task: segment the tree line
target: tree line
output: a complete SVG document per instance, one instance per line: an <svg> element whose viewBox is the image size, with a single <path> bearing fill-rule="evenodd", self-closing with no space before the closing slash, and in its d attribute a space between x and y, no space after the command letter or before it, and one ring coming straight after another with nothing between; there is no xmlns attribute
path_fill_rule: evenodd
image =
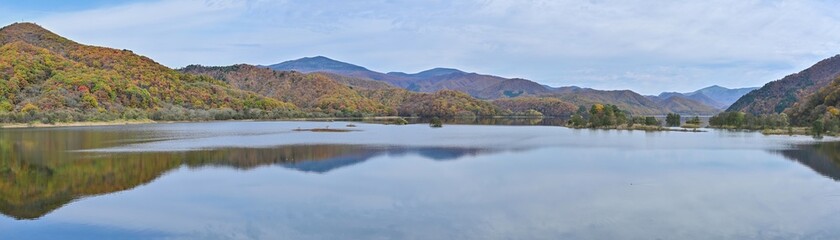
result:
<svg viewBox="0 0 840 240"><path fill-rule="evenodd" d="M584 106L580 106L575 114L573 114L567 124L567 126L579 128L608 128L631 127L635 125L652 126L661 126L661 122L652 116L632 116L629 112L619 109L617 106L608 104L594 104L588 109Z"/></svg>

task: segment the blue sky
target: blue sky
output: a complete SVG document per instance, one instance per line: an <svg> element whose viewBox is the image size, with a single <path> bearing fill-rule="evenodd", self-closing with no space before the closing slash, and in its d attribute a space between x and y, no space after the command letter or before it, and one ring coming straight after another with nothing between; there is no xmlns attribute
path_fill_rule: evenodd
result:
<svg viewBox="0 0 840 240"><path fill-rule="evenodd" d="M0 1L0 21L6 24L21 21L35 22L57 33L82 43L132 50L174 68L190 64L227 65L240 63L269 64L309 56L322 55L384 72L393 71L416 72L435 67L453 67L467 71L530 79L551 86L573 85L603 89L629 89L645 94L654 94L664 91L690 91L714 84L730 87L758 86L806 68L820 60L840 53L840 3L833 1L802 0L798 1L717 0L699 1L541 0L373 0L369 1L277 0L57 1Z"/></svg>

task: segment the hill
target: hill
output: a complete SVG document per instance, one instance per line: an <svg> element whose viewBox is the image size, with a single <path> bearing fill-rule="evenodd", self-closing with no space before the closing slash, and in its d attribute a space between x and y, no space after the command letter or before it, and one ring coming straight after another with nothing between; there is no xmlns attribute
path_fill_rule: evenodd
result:
<svg viewBox="0 0 840 240"><path fill-rule="evenodd" d="M550 91L550 89L535 82L523 79L509 79L496 76L464 72L456 69L446 68L436 68L412 74L399 72L380 73L360 66L335 60L321 56L317 56L288 61L268 66L272 69L282 71L298 71L307 73L320 72L336 74L348 77L370 79L385 82L391 85L417 92L434 92L442 90L455 90L467 93L474 97L485 99L494 99L521 96L536 96Z"/></svg>
<svg viewBox="0 0 840 240"><path fill-rule="evenodd" d="M656 115L669 113L669 111L661 109L658 104L643 96L628 90L606 91L597 90L585 88L560 88L550 96L556 97L564 101L580 106L590 106L596 104L610 104L636 115Z"/></svg>
<svg viewBox="0 0 840 240"><path fill-rule="evenodd" d="M363 85L375 85L366 83L367 80L355 79L344 77L338 77L343 83L335 79L336 75L329 75L322 73L311 73L307 74L298 72L277 71L250 65L241 64L227 67L208 67L192 65L179 70L184 73L202 75L217 79L243 90L255 92L262 95L294 104L308 111L323 112L329 114L345 116L358 115L391 115L397 113L388 109L382 104L367 98L355 91L350 84Z"/></svg>
<svg viewBox="0 0 840 240"><path fill-rule="evenodd" d="M669 110L670 112L682 114L687 115L709 115L714 114L720 112L720 109L715 108L697 101L681 96L672 96L657 103L660 107L660 108Z"/></svg>
<svg viewBox="0 0 840 240"><path fill-rule="evenodd" d="M524 79L515 78L513 79L507 79L484 88L474 93L480 98L487 99L495 99L510 98L532 96L538 96L551 93L552 91L544 86L532 81Z"/></svg>
<svg viewBox="0 0 840 240"><path fill-rule="evenodd" d="M619 91L604 91L571 87L553 88L526 79L514 78L506 78L490 75L474 73L468 73L457 69L447 68L436 68L416 73L391 72L383 73L372 71L364 67L319 56L320 57L303 58L269 66L276 70L314 72L323 72L347 77L368 79L385 82L393 86L416 92L435 92L443 90L454 90L466 93L478 99L493 100L524 97L530 99L521 102L501 101L495 101L499 103L512 105L501 106L503 110L514 105L519 106L524 103L537 104L533 107L541 108L547 102L559 102L590 106L596 103L616 105L635 114L647 115L652 114L659 115L677 111L686 114L713 114L720 111L695 101L715 102L709 100L701 94L695 94L695 98L685 97L692 101L681 100L677 103L671 103L664 107L658 103L629 90Z"/></svg>
<svg viewBox="0 0 840 240"><path fill-rule="evenodd" d="M348 86L352 89L377 89L398 88L392 85L385 82L361 78L343 76L343 75L332 73L318 73L335 81Z"/></svg>
<svg viewBox="0 0 840 240"><path fill-rule="evenodd" d="M508 111L515 115L526 115L525 113L530 110L538 111L545 116L558 117L568 117L575 113L578 109L578 106L564 101L557 98L545 97L538 98L536 97L524 97L520 98L511 98L494 100L493 103L503 110Z"/></svg>
<svg viewBox="0 0 840 240"><path fill-rule="evenodd" d="M814 122L819 121L835 132L839 130L834 128L840 128L840 78L833 81L827 86L821 88L816 92L795 103L794 105L787 109L784 113L788 114L790 119L791 124L803 126L811 126Z"/></svg>
<svg viewBox="0 0 840 240"><path fill-rule="evenodd" d="M338 61L322 56L316 56L314 57L307 57L295 60L288 61L268 66L270 68L275 70L288 71L292 70L305 73L320 72L346 73L365 72L373 72L363 67Z"/></svg>
<svg viewBox="0 0 840 240"><path fill-rule="evenodd" d="M251 91L276 99L290 102L308 111L325 113L337 116L390 115L434 117L477 116L489 116L503 114L497 107L488 102L476 99L464 93L452 90L443 90L432 93L419 93L372 83L368 80L321 72L304 73L293 71L278 71L261 67L241 64L227 67L208 67L192 65L180 70L185 73L201 75L218 79L240 89ZM369 89L362 86L374 86Z"/></svg>
<svg viewBox="0 0 840 240"><path fill-rule="evenodd" d="M672 92L664 92L656 96L652 96L654 101L661 101L674 96L678 96L689 99L719 109L726 109L738 99L753 90L757 89L759 88L743 88L731 89L723 87L717 85L713 85L696 91L686 93Z"/></svg>
<svg viewBox="0 0 840 240"><path fill-rule="evenodd" d="M829 58L825 59L810 67L800 72L766 84L762 87L756 90L750 92L739 99L726 110L729 111L738 111L747 112L755 114L761 114L780 113L792 106L796 103L817 92L822 88L828 86L832 81L840 76L840 54Z"/></svg>
<svg viewBox="0 0 840 240"><path fill-rule="evenodd" d="M116 118L135 118L150 116L163 118L169 114L163 110L190 111L188 115L211 109L228 109L243 117L251 109L267 110L289 115L296 108L291 104L260 96L254 93L235 89L212 78L183 74L159 64L148 58L135 54L130 51L83 45L69 40L31 23L16 23L0 29L0 105L1 121L27 122L36 120L67 121L112 120Z"/></svg>
<svg viewBox="0 0 840 240"><path fill-rule="evenodd" d="M306 57L299 59L287 61L267 66L267 68L279 71L295 71L305 73L313 73L317 72L337 74L342 76L349 77L382 81L397 86L399 85L396 84L401 78L370 70L366 68L356 65L334 60L323 56L317 56L313 57Z"/></svg>
<svg viewBox="0 0 840 240"><path fill-rule="evenodd" d="M366 90L360 91L364 96L377 101L393 109L401 116L440 117L459 117L482 116L496 116L504 114L498 107L486 101L476 99L465 93L453 90L443 90L432 93L421 93L413 92L403 89L380 89L378 90Z"/></svg>
<svg viewBox="0 0 840 240"><path fill-rule="evenodd" d="M757 87L743 88L739 88L731 89L723 87L717 85L713 85L690 93L685 93L686 96L692 97L696 95L701 94L706 97L716 102L721 104L720 108L723 109L727 108L738 100L738 99L752 91L758 89ZM694 98L692 99L700 101L699 98Z"/></svg>
<svg viewBox="0 0 840 240"><path fill-rule="evenodd" d="M666 99L660 99L657 97L646 97L629 90L621 90L605 91L586 88L570 87L563 88L557 88L554 92L546 96L552 96L579 106L590 106L597 103L608 104L614 105L621 109L629 112L635 115L664 115L668 113L675 113L691 115L712 115L721 111L693 100L682 97L675 98L672 96Z"/></svg>

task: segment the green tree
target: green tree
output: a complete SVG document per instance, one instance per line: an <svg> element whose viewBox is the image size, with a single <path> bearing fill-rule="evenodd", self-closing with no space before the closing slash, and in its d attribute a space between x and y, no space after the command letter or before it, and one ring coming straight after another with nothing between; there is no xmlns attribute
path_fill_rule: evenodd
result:
<svg viewBox="0 0 840 240"><path fill-rule="evenodd" d="M666 125L670 127L675 127L680 125L681 121L681 117L679 114L673 113L668 113L666 117Z"/></svg>
<svg viewBox="0 0 840 240"><path fill-rule="evenodd" d="M644 124L650 126L656 126L661 125L659 121L654 117L650 116L646 117L645 116Z"/></svg>
<svg viewBox="0 0 840 240"><path fill-rule="evenodd" d="M818 121L814 121L812 124L811 130L813 135L818 136L822 136L825 130L824 129L824 124L822 120L816 120Z"/></svg>
<svg viewBox="0 0 840 240"><path fill-rule="evenodd" d="M578 114L574 114L568 122L569 125L575 127L585 127L586 125L586 121L582 116Z"/></svg>
<svg viewBox="0 0 840 240"><path fill-rule="evenodd" d="M698 125L702 124L700 119L699 116L694 116L686 121L687 124Z"/></svg>
<svg viewBox="0 0 840 240"><path fill-rule="evenodd" d="M436 117L435 117L431 119L430 123L430 127L437 128L439 128L443 126L442 120L440 118Z"/></svg>

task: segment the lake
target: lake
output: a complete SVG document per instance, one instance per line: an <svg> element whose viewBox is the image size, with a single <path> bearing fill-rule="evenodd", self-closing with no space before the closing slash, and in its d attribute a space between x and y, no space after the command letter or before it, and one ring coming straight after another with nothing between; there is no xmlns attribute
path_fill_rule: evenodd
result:
<svg viewBox="0 0 840 240"><path fill-rule="evenodd" d="M0 129L0 239L798 239L835 239L840 233L840 145L830 139L816 140L810 137L766 136L753 132L711 131L698 133L568 129L554 126L448 125L435 130L422 123L400 126L369 123L325 122L211 122L41 129ZM354 130L349 132L297 131L317 128Z"/></svg>

